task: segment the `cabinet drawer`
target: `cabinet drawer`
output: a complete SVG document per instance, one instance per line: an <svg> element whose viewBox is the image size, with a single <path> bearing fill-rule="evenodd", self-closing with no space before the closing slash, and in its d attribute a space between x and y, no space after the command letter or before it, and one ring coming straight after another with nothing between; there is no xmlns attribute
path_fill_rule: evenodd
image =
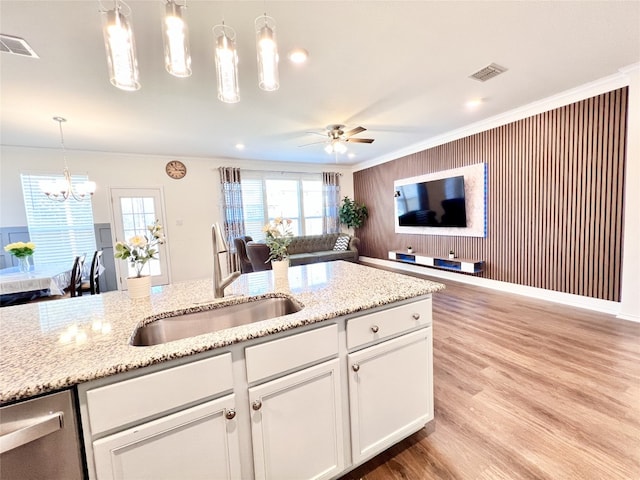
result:
<svg viewBox="0 0 640 480"><path fill-rule="evenodd" d="M420 326L430 325L432 321L432 305L431 298L377 312L347 320L347 345L350 349L404 332Z"/></svg>
<svg viewBox="0 0 640 480"><path fill-rule="evenodd" d="M253 346L245 349L247 376L250 383L281 373L335 356L338 352L338 332L337 325L333 324L328 326Z"/></svg>
<svg viewBox="0 0 640 480"><path fill-rule="evenodd" d="M167 369L87 391L87 403L92 436L110 429L156 415L187 404L232 390L233 386L231 353L226 353L215 357Z"/></svg>

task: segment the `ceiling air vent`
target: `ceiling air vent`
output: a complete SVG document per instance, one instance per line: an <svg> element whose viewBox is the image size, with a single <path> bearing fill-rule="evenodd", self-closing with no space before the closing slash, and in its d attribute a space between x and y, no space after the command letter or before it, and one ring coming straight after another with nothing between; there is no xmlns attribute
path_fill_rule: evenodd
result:
<svg viewBox="0 0 640 480"><path fill-rule="evenodd" d="M23 38L2 34L0 34L0 51L22 56L25 56L35 58L40 58L35 52L29 45L26 40L22 39Z"/></svg>
<svg viewBox="0 0 640 480"><path fill-rule="evenodd" d="M505 72L507 69L496 64L494 62L471 75L469 77L483 82L495 77L500 74Z"/></svg>

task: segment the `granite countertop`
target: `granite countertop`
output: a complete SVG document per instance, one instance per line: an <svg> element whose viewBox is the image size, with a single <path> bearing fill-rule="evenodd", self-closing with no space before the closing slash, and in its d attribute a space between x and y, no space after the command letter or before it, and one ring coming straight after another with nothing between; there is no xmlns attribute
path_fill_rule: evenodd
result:
<svg viewBox="0 0 640 480"><path fill-rule="evenodd" d="M439 291L445 288L442 284L342 261L293 267L289 269L288 285L274 284L272 270L242 275L226 289L224 299L213 299L212 279L193 281L152 288L151 297L144 299L130 299L126 292L109 292L96 295L0 308L0 403L12 402L114 374L213 349L332 318ZM299 312L268 320L154 346L138 347L129 344L137 326L176 311L208 309L211 303L240 303L244 296L283 296L290 296L305 307Z"/></svg>

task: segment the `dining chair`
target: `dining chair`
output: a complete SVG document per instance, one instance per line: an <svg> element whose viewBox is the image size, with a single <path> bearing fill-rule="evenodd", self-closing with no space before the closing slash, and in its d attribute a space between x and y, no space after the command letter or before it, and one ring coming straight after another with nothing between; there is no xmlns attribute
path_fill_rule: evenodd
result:
<svg viewBox="0 0 640 480"><path fill-rule="evenodd" d="M85 255L80 256L76 256L72 269L71 274L69 286L65 296L75 297L78 296L82 296L82 272L84 265Z"/></svg>
<svg viewBox="0 0 640 480"><path fill-rule="evenodd" d="M242 236L234 239L234 243L235 247L240 263L241 273L249 273L254 271L251 262L247 256L246 245L247 242L252 241L252 236Z"/></svg>
<svg viewBox="0 0 640 480"><path fill-rule="evenodd" d="M100 290L99 279L101 263L103 252L102 250L95 250L92 260L88 278L82 280L80 291L83 292L90 292L91 295L100 294Z"/></svg>
<svg viewBox="0 0 640 480"><path fill-rule="evenodd" d="M65 290L64 295L44 295L30 300L30 302L45 302L79 296L82 296L81 286L82 284L82 273L84 265L85 255L75 257L72 268L68 287Z"/></svg>

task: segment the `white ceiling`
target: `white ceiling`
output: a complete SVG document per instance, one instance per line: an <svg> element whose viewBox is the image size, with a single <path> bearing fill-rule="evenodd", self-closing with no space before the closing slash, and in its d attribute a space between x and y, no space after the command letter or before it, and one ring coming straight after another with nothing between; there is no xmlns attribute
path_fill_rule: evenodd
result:
<svg viewBox="0 0 640 480"><path fill-rule="evenodd" d="M612 74L640 60L640 1L527 1L523 2L449 1L241 1L225 2L188 0L193 76L182 80L164 72L160 26L162 0L131 0L142 88L136 92L121 91L109 84L97 0L63 1L0 0L0 33L24 37L39 55L40 60L0 53L1 137L2 145L59 148L59 132L52 116L66 116L65 141L67 149L166 155L325 163L335 162L319 145L298 147L323 138L307 133L335 123L368 128L358 137L375 138L374 144L348 144L355 157L339 156L339 163L354 164L373 160L455 129ZM223 20L237 31L241 103L225 105L216 98L212 27ZM280 89L274 93L258 90L253 21L265 11L276 19L280 58ZM468 76L494 61L509 71L483 84ZM285 54L293 47L304 47L311 53L307 65L291 65ZM465 101L483 97L484 103L473 111L465 107ZM239 141L247 146L243 152L234 148Z"/></svg>

